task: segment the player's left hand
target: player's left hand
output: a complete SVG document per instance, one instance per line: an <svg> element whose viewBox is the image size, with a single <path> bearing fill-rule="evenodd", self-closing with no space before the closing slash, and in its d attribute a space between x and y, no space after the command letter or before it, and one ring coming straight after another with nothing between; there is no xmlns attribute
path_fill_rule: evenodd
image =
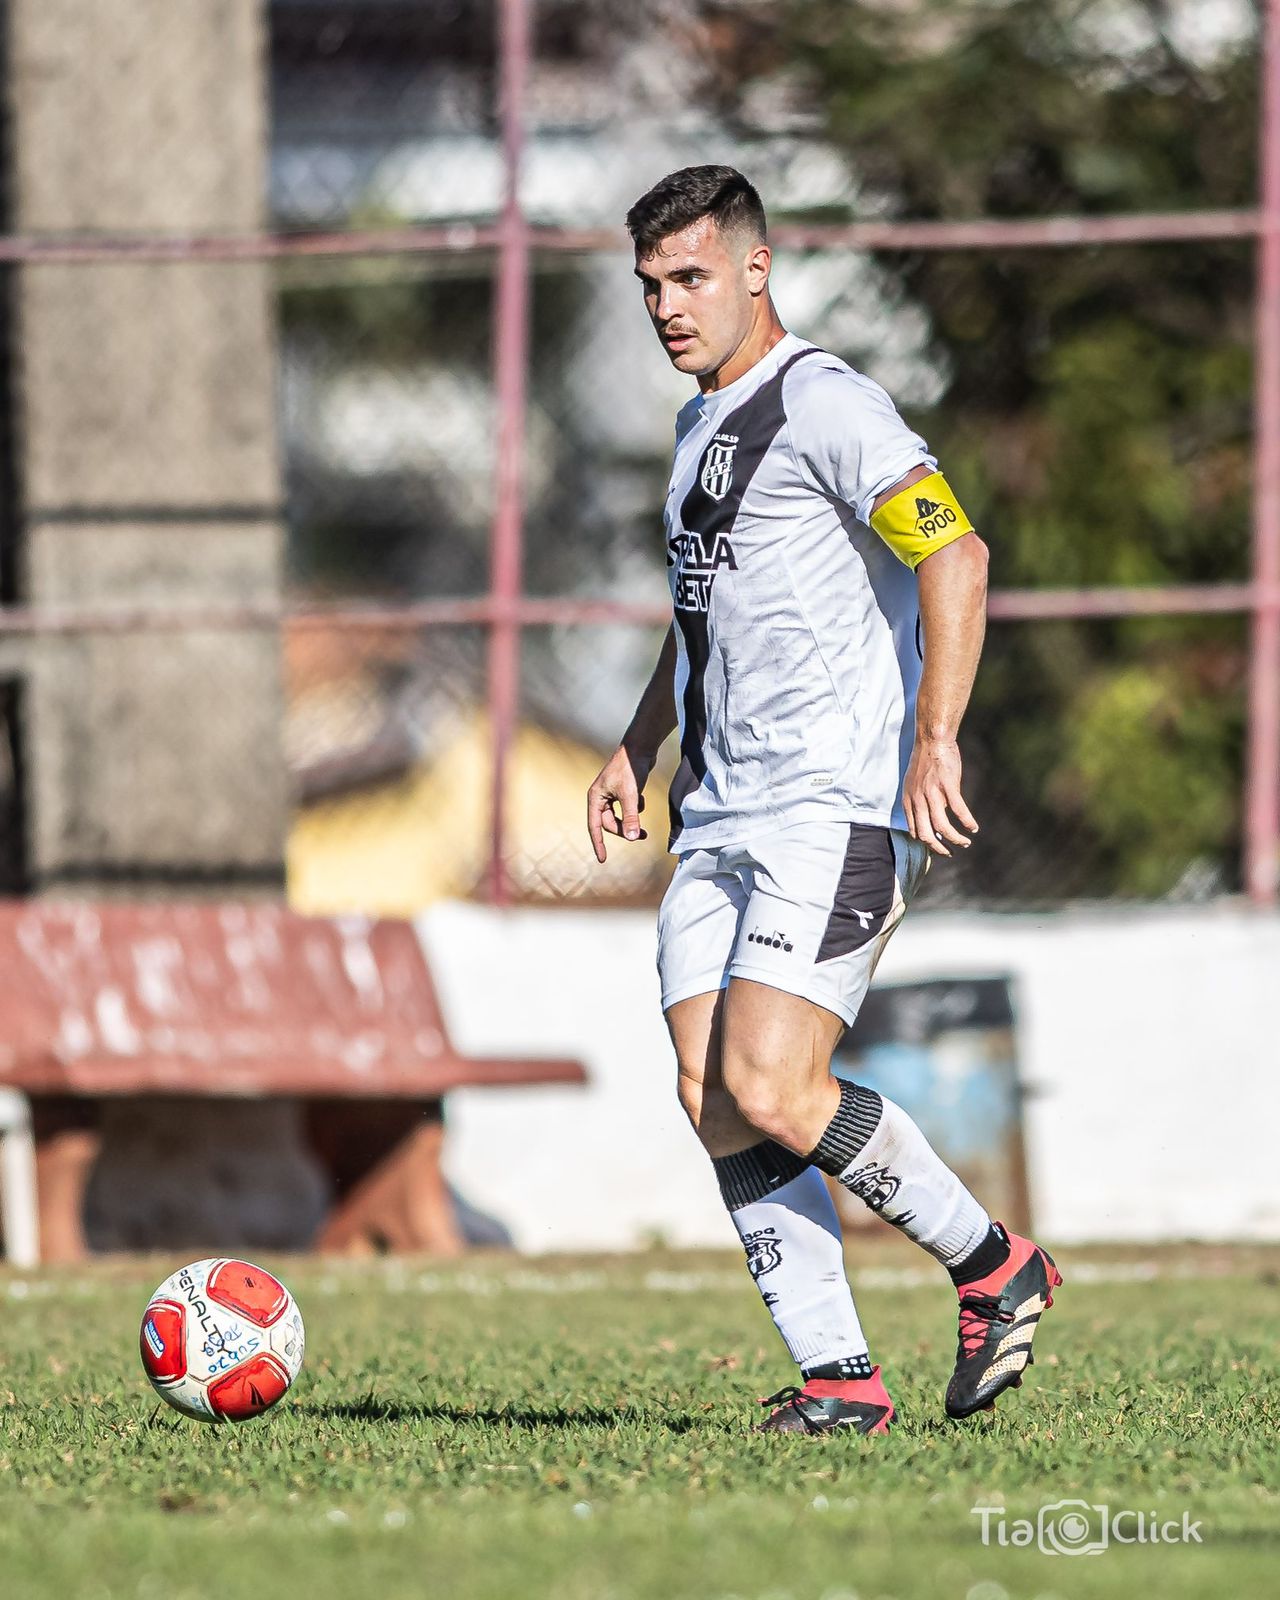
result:
<svg viewBox="0 0 1280 1600"><path fill-rule="evenodd" d="M966 850L972 841L958 830L957 823L971 834L978 832L978 824L964 800L961 789L962 762L956 741L917 740L904 784L903 800L910 833L925 844L936 855L951 857L947 843Z"/></svg>

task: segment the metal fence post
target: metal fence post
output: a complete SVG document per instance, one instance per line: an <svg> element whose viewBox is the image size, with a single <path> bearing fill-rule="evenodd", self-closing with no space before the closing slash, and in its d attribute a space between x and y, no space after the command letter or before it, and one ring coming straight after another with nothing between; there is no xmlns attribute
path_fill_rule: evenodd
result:
<svg viewBox="0 0 1280 1600"><path fill-rule="evenodd" d="M508 905L512 893L506 865L506 801L510 755L518 718L521 628L518 611L522 584L523 480L530 299L530 250L527 224L521 208L519 184L524 138L524 95L531 53L529 0L499 0L499 107L505 174L505 196L499 227L498 262L493 317L495 403L497 415L495 504L491 535L488 700L491 748L490 835L486 890L491 904Z"/></svg>
<svg viewBox="0 0 1280 1600"><path fill-rule="evenodd" d="M1261 66L1260 189L1255 368L1255 452L1253 581L1255 590L1251 634L1245 835L1246 845L1245 877L1248 896L1259 905L1274 905L1280 880L1280 0L1267 0Z"/></svg>

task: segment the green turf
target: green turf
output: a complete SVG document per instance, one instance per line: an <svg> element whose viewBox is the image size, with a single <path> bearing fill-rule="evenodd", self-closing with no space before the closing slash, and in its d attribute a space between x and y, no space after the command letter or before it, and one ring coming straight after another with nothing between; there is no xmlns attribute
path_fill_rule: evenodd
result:
<svg viewBox="0 0 1280 1600"><path fill-rule="evenodd" d="M1063 1251L1068 1283L1045 1325L1034 1374L992 1417L953 1426L939 1412L953 1348L953 1297L944 1280L903 1287L872 1270L858 1300L901 1414L889 1440L755 1437L753 1397L791 1378L749 1281L731 1257L648 1255L630 1260L333 1266L269 1261L295 1289L309 1324L308 1368L278 1412L242 1428L199 1426L155 1404L135 1354L138 1313L170 1262L0 1277L0 1596L164 1600L430 1596L446 1600L838 1600L917 1596L985 1600L1150 1593L1173 1597L1273 1594L1280 1565L1280 1384L1275 1376L1280 1280L1268 1255L1165 1260L1154 1281L1096 1282ZM974 1505L1004 1502L1009 1516L1034 1516L1043 1503L1073 1498L1200 1520L1201 1545L1134 1546L1076 1558L982 1545Z"/></svg>

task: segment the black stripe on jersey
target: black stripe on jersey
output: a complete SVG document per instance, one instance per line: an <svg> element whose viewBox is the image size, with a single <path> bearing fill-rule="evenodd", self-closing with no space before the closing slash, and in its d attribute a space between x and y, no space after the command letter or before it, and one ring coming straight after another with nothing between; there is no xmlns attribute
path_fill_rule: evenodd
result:
<svg viewBox="0 0 1280 1600"><path fill-rule="evenodd" d="M716 537L729 532L737 518L746 490L786 420L782 402L783 378L795 363L811 354L824 354L815 346L795 353L742 404L719 420L699 460L693 483L680 508L682 531L699 539L707 566L713 560ZM685 610L677 606L673 614L682 634L689 671L683 697L682 763L669 796L673 844L680 829L682 800L701 784L706 774L704 747L706 730L705 674L710 652L707 611ZM708 455L723 434L736 436L730 483L724 495L717 500L701 486Z"/></svg>
<svg viewBox="0 0 1280 1600"><path fill-rule="evenodd" d="M893 843L890 831L880 827L851 823L845 855L830 914L814 964L820 963L852 953L878 936L883 929L894 907L896 876Z"/></svg>

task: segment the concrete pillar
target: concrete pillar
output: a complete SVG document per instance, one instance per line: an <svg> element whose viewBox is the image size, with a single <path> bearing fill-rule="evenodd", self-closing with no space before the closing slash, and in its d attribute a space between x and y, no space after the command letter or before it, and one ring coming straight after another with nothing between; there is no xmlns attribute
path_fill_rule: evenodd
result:
<svg viewBox="0 0 1280 1600"><path fill-rule="evenodd" d="M16 440L17 598L33 606L275 602L281 588L281 476L276 442L272 297L269 269L259 264L117 264L17 268L13 310L18 359L10 380ZM21 653L26 681L24 744L32 888L95 893L279 890L285 819L279 639L270 630L201 630L52 638L6 645L5 658ZM9 0L10 227L28 234L247 232L264 224L267 128L264 6L257 0Z"/></svg>

